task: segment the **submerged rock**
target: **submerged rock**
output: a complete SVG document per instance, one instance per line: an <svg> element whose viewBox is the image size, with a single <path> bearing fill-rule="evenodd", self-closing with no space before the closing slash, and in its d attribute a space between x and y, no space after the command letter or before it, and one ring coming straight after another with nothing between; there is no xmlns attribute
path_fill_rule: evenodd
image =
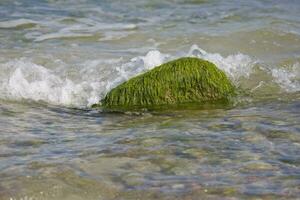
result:
<svg viewBox="0 0 300 200"><path fill-rule="evenodd" d="M186 57L188 58L182 58L163 64L145 73L133 78L111 90L101 102L100 104L102 108L129 110L135 108L154 108L157 106L176 105L194 103L221 102L228 102L230 98L235 94L235 88L234 87L223 71L219 70L213 63L196 58Z"/></svg>

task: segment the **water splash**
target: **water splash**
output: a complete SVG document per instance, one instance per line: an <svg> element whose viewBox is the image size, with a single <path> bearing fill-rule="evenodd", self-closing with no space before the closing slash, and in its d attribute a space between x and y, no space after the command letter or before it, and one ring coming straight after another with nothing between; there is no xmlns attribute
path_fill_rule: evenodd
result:
<svg viewBox="0 0 300 200"><path fill-rule="evenodd" d="M17 100L24 100L42 101L57 105L74 106L78 107L89 106L97 102L104 97L107 92L121 83L136 75L151 69L156 66L161 64L164 62L165 56L158 51L150 51L146 55L133 58L128 62L122 64L122 59L101 61L101 60L88 61L81 64L83 68L79 71L81 79L68 77L63 78L63 75L52 70L48 69L44 66L36 64L27 58L16 59L0 65L4 70L0 72L1 80L1 98ZM109 66L107 73L103 73L104 70L97 70L106 65L115 65L115 64L119 66L111 69Z"/></svg>
<svg viewBox="0 0 300 200"><path fill-rule="evenodd" d="M88 95L86 91L87 88L92 86L93 83L88 83L84 81L78 84L76 84L71 80L67 78L63 79L50 70L45 68L45 67L31 62L30 60L22 58L22 59L11 61L3 65L7 68L11 68L10 75L7 79L2 81L2 92L7 98L17 100L28 99L36 101L44 101L52 104L67 105L71 105L80 106L80 99L88 98Z"/></svg>

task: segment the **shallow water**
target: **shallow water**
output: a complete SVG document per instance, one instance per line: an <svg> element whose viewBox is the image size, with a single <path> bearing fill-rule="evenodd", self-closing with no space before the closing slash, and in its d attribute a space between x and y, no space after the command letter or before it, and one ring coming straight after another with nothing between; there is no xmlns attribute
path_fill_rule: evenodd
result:
<svg viewBox="0 0 300 200"><path fill-rule="evenodd" d="M196 199L296 199L300 198L300 5L297 0L277 1L244 1L168 0L164 1L132 0L127 1L59 0L38 1L2 0L0 6L0 199ZM91 105L99 101L112 88L131 77L144 72L162 63L183 56L194 56L210 60L223 70L243 93L239 95L232 106L182 110L167 110L157 113L105 113L90 109Z"/></svg>

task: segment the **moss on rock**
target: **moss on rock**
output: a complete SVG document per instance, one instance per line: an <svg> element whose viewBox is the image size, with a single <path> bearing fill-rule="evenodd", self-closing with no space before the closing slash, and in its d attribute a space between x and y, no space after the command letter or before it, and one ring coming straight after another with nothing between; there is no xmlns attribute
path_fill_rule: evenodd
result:
<svg viewBox="0 0 300 200"><path fill-rule="evenodd" d="M120 108L124 110L135 108L152 108L156 106L171 105L175 105L191 103L223 102L227 102L234 94L235 89L234 87L223 71L219 70L213 63L196 58L186 57L188 58L182 58L163 64L145 73L133 78L111 90L101 102L101 107L111 109Z"/></svg>

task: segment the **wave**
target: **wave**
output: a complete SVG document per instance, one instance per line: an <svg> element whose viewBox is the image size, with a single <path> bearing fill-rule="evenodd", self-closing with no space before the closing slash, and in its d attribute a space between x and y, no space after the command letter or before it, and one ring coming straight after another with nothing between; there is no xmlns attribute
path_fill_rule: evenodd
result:
<svg viewBox="0 0 300 200"><path fill-rule="evenodd" d="M133 31L139 27L135 24L117 23L114 24L102 23L89 20L85 19L75 19L79 24L74 25L74 24L68 25L70 24L63 24L60 20L59 22L55 21L51 22L41 22L39 23L45 27L49 27L49 29L53 31L49 32L47 31L45 32L37 32L37 31L30 33L25 34L25 37L32 40L36 42L41 42L46 40L57 39L63 39L86 38L95 38L95 40L108 40L125 37ZM54 26L57 29L53 33ZM58 30L57 27L61 27Z"/></svg>
<svg viewBox="0 0 300 200"><path fill-rule="evenodd" d="M37 37L34 41L39 42L52 39L69 39L74 38L72 39L79 38L84 38L93 37L93 34L76 33L68 32L59 32L55 33L45 34Z"/></svg>
<svg viewBox="0 0 300 200"><path fill-rule="evenodd" d="M26 28L30 28L38 24L38 22L32 20L26 19L21 18L21 19L12 20L6 21L1 21L0 24L0 28L6 29L17 28L22 28L20 27Z"/></svg>
<svg viewBox="0 0 300 200"><path fill-rule="evenodd" d="M231 55L224 57L217 53L209 53L194 44L187 53L181 53L177 56L162 53L157 50L150 51L144 56L135 57L125 63L123 59L92 60L86 61L80 64L80 69L76 71L77 76L72 76L67 73L63 73L54 69L49 69L46 67L35 63L28 58L21 58L0 64L1 71L0 72L0 98L14 100L24 100L43 101L51 104L68 106L83 107L89 106L100 101L105 96L107 92L121 83L156 66L173 59L184 56L192 56L202 58L210 61L214 63L230 77L235 85L249 91L254 92L268 90L270 84L280 88L278 92L284 92L291 93L300 91L300 67L299 63L284 68L280 67L272 68L264 65L249 56L240 53ZM63 68L68 68L64 65Z"/></svg>

